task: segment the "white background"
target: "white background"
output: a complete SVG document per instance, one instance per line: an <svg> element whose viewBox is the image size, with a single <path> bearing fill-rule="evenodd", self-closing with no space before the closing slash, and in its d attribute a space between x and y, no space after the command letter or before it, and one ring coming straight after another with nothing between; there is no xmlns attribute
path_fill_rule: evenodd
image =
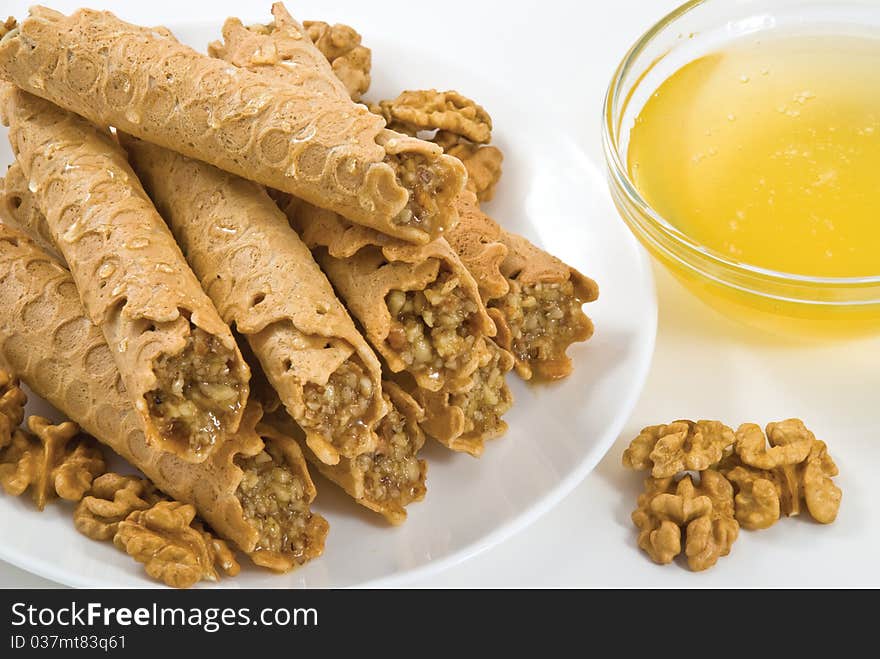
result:
<svg viewBox="0 0 880 659"><path fill-rule="evenodd" d="M500 586L678 586L682 587L749 586L880 586L880 565L877 560L880 531L873 493L880 457L878 398L880 394L880 340L864 339L824 343L804 343L766 336L723 318L694 299L664 272L656 270L661 317L656 352L648 384L623 436L599 467L551 513L507 542L437 576L411 585L433 587ZM640 487L640 478L619 467L620 452L642 426L683 418L717 418L732 426L748 421L761 423L798 415L828 444L842 472L838 480L845 492L840 517L834 525L824 528L802 519L784 520L766 532L742 532L730 555L707 573L694 574L679 565L655 566L635 547L635 532L628 518ZM522 105L532 111L535 123L520 130L539 131L543 122L561 122L592 156L600 158L599 119L602 100L610 75L632 41L677 3L666 0L619 0L604 2L445 0L441 3L371 2L343 14L317 0L288 1L294 15L358 24L358 12L406 13L416 28L398 36L402 44L436 40L438 50L452 47L465 54L485 75L520 93ZM267 8L252 2L92 2L90 6L112 9L126 19L158 22L198 20L206 13L260 16ZM0 586L51 586L48 582L0 562ZM23 15L29 2L0 0L0 14ZM50 5L66 12L81 3L56 1Z"/></svg>

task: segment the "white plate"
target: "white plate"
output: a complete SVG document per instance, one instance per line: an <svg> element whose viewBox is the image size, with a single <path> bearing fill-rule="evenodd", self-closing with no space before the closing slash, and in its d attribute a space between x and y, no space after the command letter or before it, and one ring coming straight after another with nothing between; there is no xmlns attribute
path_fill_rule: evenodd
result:
<svg viewBox="0 0 880 659"><path fill-rule="evenodd" d="M451 453L429 443L425 453L429 463L428 494L424 502L410 506L409 519L401 528L389 528L382 520L354 505L335 487L319 479L316 507L332 524L324 556L287 576L277 576L246 566L238 578L221 581L227 587L304 587L390 586L433 573L479 553L527 526L559 501L590 472L618 436L641 391L652 356L656 327L656 300L648 261L615 213L607 193L602 164L589 158L561 128L543 118L539 123L519 107L520 96L479 79L465 62L454 62L454 52L446 49L442 60L427 49L403 48L381 29L359 24L374 51L374 80L370 98L390 98L406 87L456 88L485 105L495 120L495 142L505 153L504 177L489 212L507 227L523 234L599 281L602 298L586 308L597 326L595 338L570 350L576 364L574 375L562 383L534 388L510 377L516 403L506 418L511 428L506 436L490 444L481 460ZM0 497L0 557L24 569L67 585L85 587L134 587L154 585L140 567L109 544L90 541L73 530L70 505L56 503L38 515L27 498ZM181 40L201 49L219 34L221 18L208 24L168 25ZM12 161L3 130L0 166ZM32 397L28 410L46 413L46 404Z"/></svg>

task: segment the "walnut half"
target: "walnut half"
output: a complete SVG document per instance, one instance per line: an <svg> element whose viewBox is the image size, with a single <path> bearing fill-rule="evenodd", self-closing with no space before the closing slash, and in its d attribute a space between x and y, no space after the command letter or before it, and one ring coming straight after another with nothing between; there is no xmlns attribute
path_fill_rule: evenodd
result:
<svg viewBox="0 0 880 659"><path fill-rule="evenodd" d="M639 531L638 544L656 563L667 564L682 552L682 536L684 536L684 550L690 568L695 571L701 571L713 566L721 556L727 556L738 535L739 526L734 516L733 488L721 474L713 470L702 472L697 485L689 474L677 482L672 478L648 478L645 483L645 492L639 497L637 510L632 513L632 519Z"/></svg>
<svg viewBox="0 0 880 659"><path fill-rule="evenodd" d="M55 426L43 417L31 416L28 420L28 426L32 434L17 430L11 443L0 456L0 483L7 493L17 496L29 488L38 509L43 510L47 502L56 496L69 501L79 501L89 489L94 478L105 470L104 455L91 437L81 434L78 425L69 421Z"/></svg>
<svg viewBox="0 0 880 659"><path fill-rule="evenodd" d="M757 424L742 424L736 433L736 451L742 462L751 467L764 470L801 463L806 459L816 437L804 426L803 422L797 419L790 419L782 422L767 424L767 440ZM769 439L770 448L766 447Z"/></svg>
<svg viewBox="0 0 880 659"><path fill-rule="evenodd" d="M432 141L442 148L446 154L457 158L464 164L468 174L467 188L475 194L480 202L488 202L493 198L496 185L502 174L503 153L496 146L489 146L493 127L491 117L484 108L472 100L455 91L419 90L403 91L396 99L382 101L369 107L371 111L382 116L390 129L414 136L427 132L436 132Z"/></svg>
<svg viewBox="0 0 880 659"><path fill-rule="evenodd" d="M477 145L455 135L439 130L433 141L443 148L445 153L461 160L468 173L467 188L475 194L480 202L490 202L494 197L495 189L503 173L502 167L504 158L502 151L497 147L489 145Z"/></svg>
<svg viewBox="0 0 880 659"><path fill-rule="evenodd" d="M410 90L402 92L396 99L383 101L373 108L374 112L382 115L390 128L415 136L419 131L431 131L440 130L460 136L475 144L486 144L491 140L492 126L491 118L484 108L456 91L440 91L431 90Z"/></svg>
<svg viewBox="0 0 880 659"><path fill-rule="evenodd" d="M189 588L201 580L217 581L218 577L217 567L228 575L234 576L240 569L227 545L209 534L198 523L194 524L196 513L194 506L172 501L160 501L149 509L132 512L124 521L120 522L113 540L115 545L143 564L151 577L175 588Z"/></svg>
<svg viewBox="0 0 880 659"><path fill-rule="evenodd" d="M769 448L759 427L752 424L744 424L737 432L736 454L725 460L720 469L737 489L736 516L745 528L767 528L783 515L792 516L800 514L802 503L817 522L828 524L836 519L843 493L831 479L839 473L836 465L828 453L826 444L816 438L798 418L767 425L766 432Z"/></svg>
<svg viewBox="0 0 880 659"><path fill-rule="evenodd" d="M735 499L735 517L742 527L751 530L756 530L769 528L779 520L781 515L780 497L773 475L739 465L729 471L725 471L725 476L734 486L737 492Z"/></svg>
<svg viewBox="0 0 880 659"><path fill-rule="evenodd" d="M135 511L147 509L164 498L149 481L133 476L126 476L114 473L107 473L94 480L89 496L84 497L74 510L74 523L77 530L91 539L101 541L111 541L116 534L119 524Z"/></svg>
<svg viewBox="0 0 880 659"><path fill-rule="evenodd" d="M700 420L696 422L685 420L679 420L671 423L644 428L623 453L623 466L636 470L650 470L653 478L665 478L673 476L683 471L703 471L718 464L732 449L735 439L732 429L717 421Z"/></svg>
<svg viewBox="0 0 880 659"><path fill-rule="evenodd" d="M310 39L330 63L335 75L342 81L353 101L359 101L369 88L371 81L371 50L361 45L361 35L351 27L343 24L330 25L319 21L305 21L303 25Z"/></svg>

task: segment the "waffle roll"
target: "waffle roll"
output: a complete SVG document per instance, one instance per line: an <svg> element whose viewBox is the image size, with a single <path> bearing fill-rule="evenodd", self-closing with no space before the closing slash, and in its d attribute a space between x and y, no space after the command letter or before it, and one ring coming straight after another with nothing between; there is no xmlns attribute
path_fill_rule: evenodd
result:
<svg viewBox="0 0 880 659"><path fill-rule="evenodd" d="M473 349L485 338L495 335L495 325L482 307L476 284L444 239L421 246L407 244L347 222L335 214L293 198L282 201L287 217L309 247L336 290L392 373L410 372L419 386L436 391L453 382L468 379L479 363Z"/></svg>
<svg viewBox="0 0 880 659"><path fill-rule="evenodd" d="M514 355L516 372L527 381L535 377L545 380L561 379L572 372L572 362L565 352L574 343L588 340L593 335L593 324L583 311L582 304L598 299L599 289L595 282L520 236L507 231L482 211L473 193L465 191L458 200L460 223L445 237L479 284L481 296L498 328L496 342Z"/></svg>
<svg viewBox="0 0 880 659"><path fill-rule="evenodd" d="M224 30L225 45L214 47L212 58L179 43L168 30L129 25L108 12L81 9L68 16L41 6L32 8L29 16L0 39L0 76L101 126L111 125L127 133L331 209L353 221L413 242L425 242L456 222L455 198L465 184L466 171L459 161L443 154L439 146L384 130L384 121L353 101L323 55L281 5L274 6L276 21L269 34L257 34L231 19ZM276 63L287 73L283 76L264 72Z"/></svg>
<svg viewBox="0 0 880 659"><path fill-rule="evenodd" d="M0 297L9 311L0 317L0 363L21 378L33 391L145 474L158 488L176 500L194 505L203 519L221 536L233 542L256 562L280 571L292 568L322 554L327 528L326 520L308 510L315 491L296 443L267 434L264 439L256 428L262 414L259 403L248 405L238 431L225 439L203 463L191 463L148 442L101 331L87 319L71 274L18 231L0 224ZM280 472L291 485L292 502L281 502L265 483L266 463ZM276 527L288 531L286 535L273 532Z"/></svg>
<svg viewBox="0 0 880 659"><path fill-rule="evenodd" d="M392 525L399 525L406 521L408 504L423 500L426 493L427 463L417 457L425 441L425 435L420 426L424 418L424 412L419 404L395 383L386 381L382 386L390 410L377 427L379 442L375 451L363 454L352 459L344 458L336 465L329 465L322 461L304 444L303 450L309 462L325 478L340 487L358 504L381 515ZM283 408L279 405L274 412L267 415L265 422L286 436L296 436L298 428Z"/></svg>
<svg viewBox="0 0 880 659"><path fill-rule="evenodd" d="M411 390L419 403L425 409L425 419L422 424L425 431L452 451L469 453L474 457L480 457L484 451L486 441L502 437L509 427L502 417L513 406L513 397L505 379L507 374L514 366L514 357L494 342L487 340L479 351L479 367L465 383L435 392L416 387L406 386L407 378L405 374L400 377L405 387Z"/></svg>
<svg viewBox="0 0 880 659"><path fill-rule="evenodd" d="M108 132L63 109L20 90L7 88L2 100L11 146L57 249L71 266L79 295L91 321L103 331L150 443L192 462L204 461L223 439L237 429L247 400L249 371L229 330L194 276L172 236L127 163L125 153Z"/></svg>
<svg viewBox="0 0 880 659"><path fill-rule="evenodd" d="M422 246L407 244L363 227L352 225L335 214L293 198L286 198L279 200L293 226L297 229L339 294L396 381L427 410L423 428L445 446L477 455L482 451L482 440L504 431L498 423L490 429L476 419L464 420L461 416L482 411L477 406L458 407L465 398L452 396L474 390L475 381L494 356L487 345L496 333L495 326L482 304L476 282L443 238ZM510 394L503 376L511 367L506 357L497 358L503 377L491 379L499 414L507 411Z"/></svg>
<svg viewBox="0 0 880 659"><path fill-rule="evenodd" d="M351 101L347 90L322 52L312 42L305 28L289 14L282 3L273 3L272 8L273 21L269 24L245 27L239 19L229 18L222 29L222 40L209 44L209 53L237 67L256 73L267 80L310 92L301 96L309 106L314 106L314 96L321 96L324 114L306 129L309 134L333 123L340 134L359 135L358 146L371 152L367 158L355 153L334 157L335 188L355 187L365 168L368 176L379 167L383 167L382 178L375 181L375 191L368 197L359 192L362 213L354 214L346 209L281 186L273 186L321 207L333 210L351 221L410 242L425 243L440 235L457 221L455 198L465 185L467 173L461 162L446 154L435 144L386 129L384 120L376 121L364 106Z"/></svg>
<svg viewBox="0 0 880 659"><path fill-rule="evenodd" d="M185 256L224 320L246 339L289 414L306 433L308 447L323 463L332 464L376 449L375 427L385 412L379 361L356 327L310 253L262 186L158 146L120 134L133 166L175 236Z"/></svg>

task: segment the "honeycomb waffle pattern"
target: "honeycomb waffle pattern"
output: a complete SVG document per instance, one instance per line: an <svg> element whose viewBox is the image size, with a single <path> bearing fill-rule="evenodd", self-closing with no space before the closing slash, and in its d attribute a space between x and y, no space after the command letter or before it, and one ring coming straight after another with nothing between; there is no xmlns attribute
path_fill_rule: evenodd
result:
<svg viewBox="0 0 880 659"><path fill-rule="evenodd" d="M257 534L242 516L241 506L235 495L242 474L232 461L237 454L254 455L261 451L263 445L254 428L261 414L259 406L249 406L238 433L230 437L205 463L193 464L151 446L146 440L103 335L86 317L70 274L21 233L0 224L0 298L7 312L0 316L0 363L14 371L37 394L144 473L157 487L176 500L193 504L205 520L222 536L234 542L244 551L252 550Z"/></svg>
<svg viewBox="0 0 880 659"><path fill-rule="evenodd" d="M384 413L379 361L359 332L311 254L289 224L284 214L261 186L157 146L121 134L124 145L141 180L166 219L192 267L224 320L247 338L268 379L293 419L300 420L304 414L303 387L309 382L324 386L334 371L355 353L373 382L373 398L365 424L372 429ZM375 450L375 432L370 443L360 447L359 453ZM332 437L321 440L332 445Z"/></svg>
<svg viewBox="0 0 880 659"><path fill-rule="evenodd" d="M37 6L19 28L0 43L0 75L18 86L104 126L112 125L123 131L336 211L349 219L415 241L427 240L423 230L393 223L410 198L385 155L406 149L443 163L450 176L446 212L454 217L452 198L463 187L466 174L460 164L435 145L401 136L384 135L384 121L352 101L322 54L301 31L293 83L234 66L180 44L167 30L144 28L125 23L109 13L83 9L68 16ZM224 32L235 26L228 22Z"/></svg>
<svg viewBox="0 0 880 659"><path fill-rule="evenodd" d="M190 269L174 239L128 164L125 153L108 132L99 130L81 118L19 89L6 92L4 105L11 144L56 245L68 263L76 264L72 271L82 301L91 321L102 329L136 410L141 414L148 440L193 462L205 460L210 451L190 451L188 446L163 441L150 415L144 395L158 387L152 363L162 355L177 355L184 349L193 324L216 338L233 356L232 370L239 385L239 412L230 421L229 432L236 431L247 398L249 371L230 332Z"/></svg>

